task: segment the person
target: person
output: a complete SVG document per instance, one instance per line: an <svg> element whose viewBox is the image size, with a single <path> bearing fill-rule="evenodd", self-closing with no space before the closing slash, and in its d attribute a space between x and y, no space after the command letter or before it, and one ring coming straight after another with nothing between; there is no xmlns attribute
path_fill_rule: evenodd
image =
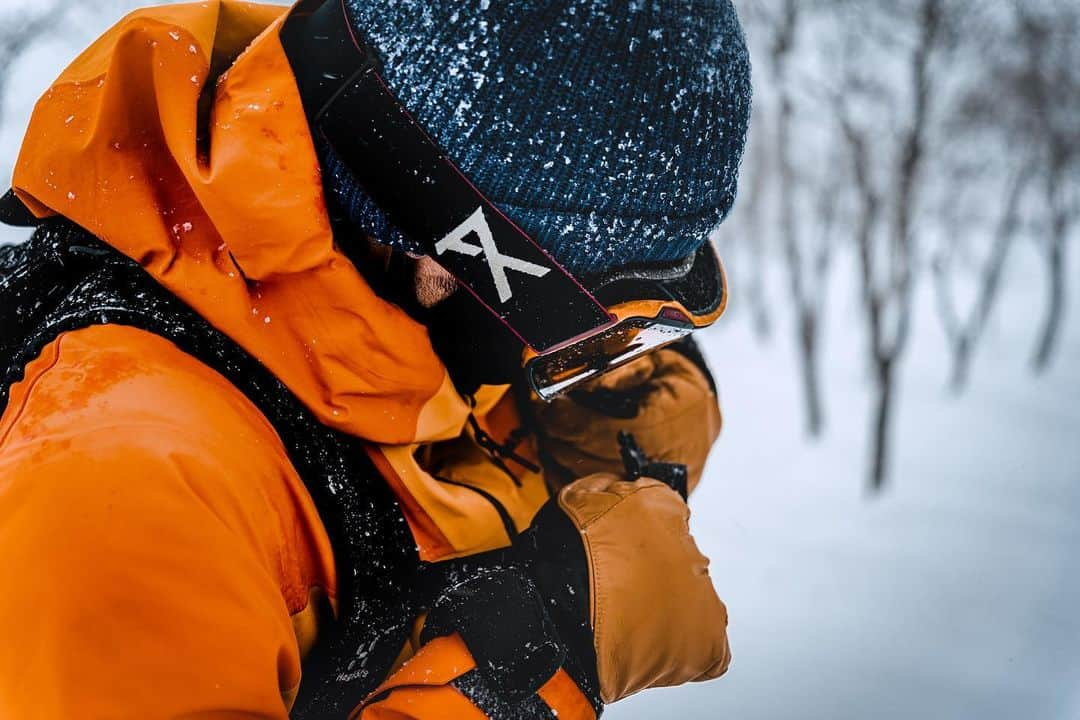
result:
<svg viewBox="0 0 1080 720"><path fill-rule="evenodd" d="M643 689L716 678L728 668L727 614L688 528L687 504L721 424L716 388L688 332L718 317L727 293L707 235L731 208L750 109L749 60L732 2L425 2L410 0L303 1L291 9L227 0L137 10L119 22L68 66L35 107L0 217L36 228L27 244L0 249L0 563L8 576L0 604L0 716L15 718L594 718L609 704Z"/></svg>

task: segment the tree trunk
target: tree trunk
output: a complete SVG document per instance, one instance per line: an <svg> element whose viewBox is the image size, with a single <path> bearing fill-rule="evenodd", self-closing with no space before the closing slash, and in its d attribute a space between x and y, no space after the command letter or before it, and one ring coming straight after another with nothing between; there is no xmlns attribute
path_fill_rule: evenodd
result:
<svg viewBox="0 0 1080 720"><path fill-rule="evenodd" d="M972 336L965 334L956 340L953 346L953 360L950 381L950 389L955 395L960 395L968 384L972 355Z"/></svg>
<svg viewBox="0 0 1080 720"><path fill-rule="evenodd" d="M805 397L805 420L807 434L812 437L819 437L823 431L824 417L819 378L817 333L817 322L816 313L805 309L800 315L800 346Z"/></svg>
<svg viewBox="0 0 1080 720"><path fill-rule="evenodd" d="M887 475L889 455L889 432L893 409L894 385L894 364L892 358L877 358L876 365L877 395L874 415L871 454L871 471L870 475L871 491L879 492L883 489Z"/></svg>
<svg viewBox="0 0 1080 720"><path fill-rule="evenodd" d="M1047 180L1047 203L1051 216L1051 228L1047 253L1047 267L1049 278L1047 307L1032 363L1035 373L1041 373L1048 368L1056 347L1061 321L1064 313L1066 289L1065 269L1066 265L1066 243L1069 226L1067 203L1064 196L1063 167L1055 166L1049 174Z"/></svg>
<svg viewBox="0 0 1080 720"><path fill-rule="evenodd" d="M751 159L749 181L744 190L743 208L746 218L747 236L740 239L749 254L749 274L743 274L753 329L758 340L767 340L771 334L771 321L765 289L765 278L766 266L763 247L765 240L763 213L766 196L766 181L768 177L769 159L766 142L754 141L749 149ZM766 116L758 111L758 125L766 120Z"/></svg>
<svg viewBox="0 0 1080 720"><path fill-rule="evenodd" d="M1056 348L1059 332L1064 311L1066 291L1065 264L1065 244L1063 238L1059 241L1055 238L1050 247L1047 256L1047 266L1049 278L1047 307L1032 362L1035 373L1043 373L1049 366Z"/></svg>
<svg viewBox="0 0 1080 720"><path fill-rule="evenodd" d="M961 324L947 303L948 291L943 268L937 287L942 300L943 318L953 351L953 366L950 384L953 392L959 394L966 386L975 349L980 340L997 299L1005 266L1019 225L1020 204L1031 176L1031 168L1027 167L1020 170L1010 185L1003 214L995 232L994 239L987 261L984 265L975 303L966 322Z"/></svg>
<svg viewBox="0 0 1080 720"><path fill-rule="evenodd" d="M798 6L795 0L787 0L784 6L783 22L772 55L775 78L779 89L779 109L777 118L775 149L779 174L778 189L780 224L792 303L795 309L797 340L800 352L806 428L809 435L819 436L823 425L823 412L817 374L817 320L815 316L815 303L807 295L805 276L807 262L804 257L801 234L795 206L798 179L792 156L792 126L794 115L794 104L788 84L787 64L790 53L794 46L795 34L798 23Z"/></svg>
<svg viewBox="0 0 1080 720"><path fill-rule="evenodd" d="M765 288L765 282L766 264L761 241L758 236L750 240L749 247L751 266L747 290L753 329L759 340L769 340L772 328Z"/></svg>

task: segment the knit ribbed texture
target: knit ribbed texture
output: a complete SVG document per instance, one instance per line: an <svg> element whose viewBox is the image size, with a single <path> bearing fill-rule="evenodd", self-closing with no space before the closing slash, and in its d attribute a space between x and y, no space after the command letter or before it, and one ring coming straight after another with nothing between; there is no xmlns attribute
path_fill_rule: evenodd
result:
<svg viewBox="0 0 1080 720"><path fill-rule="evenodd" d="M389 86L469 177L495 203L561 263L579 275L600 272L623 265L678 260L697 250L732 207L749 118L751 97L749 59L736 12L730 0L560 0L552 1L346 0L351 21L380 50ZM326 148L322 148L331 195L361 229L380 240L407 249L418 250L392 226Z"/></svg>

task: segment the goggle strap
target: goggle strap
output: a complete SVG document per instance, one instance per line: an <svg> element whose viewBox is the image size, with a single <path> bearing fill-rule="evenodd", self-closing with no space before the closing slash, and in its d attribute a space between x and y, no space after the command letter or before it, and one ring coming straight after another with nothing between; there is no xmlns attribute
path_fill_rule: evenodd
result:
<svg viewBox="0 0 1080 720"><path fill-rule="evenodd" d="M411 116L382 79L374 50L355 36L339 3L332 0L312 10L314 3L298 6L280 33L294 70L313 132L319 132L373 200L398 228L420 245L528 346L539 353L611 324L611 315L579 282L489 200L467 178Z"/></svg>

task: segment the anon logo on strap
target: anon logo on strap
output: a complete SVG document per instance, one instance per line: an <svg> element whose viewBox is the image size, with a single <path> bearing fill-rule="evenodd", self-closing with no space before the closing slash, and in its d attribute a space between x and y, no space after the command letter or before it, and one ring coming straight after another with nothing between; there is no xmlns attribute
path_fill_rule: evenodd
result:
<svg viewBox="0 0 1080 720"><path fill-rule="evenodd" d="M513 256L502 254L498 249L482 208L478 207L474 213L442 239L436 243L435 248L438 256L448 251L462 254L472 257L483 255L487 263L497 290L500 302L505 303L513 297L506 270L510 269L536 277L542 277L548 274L551 269ZM465 242L465 238L474 233L480 241L479 246Z"/></svg>

